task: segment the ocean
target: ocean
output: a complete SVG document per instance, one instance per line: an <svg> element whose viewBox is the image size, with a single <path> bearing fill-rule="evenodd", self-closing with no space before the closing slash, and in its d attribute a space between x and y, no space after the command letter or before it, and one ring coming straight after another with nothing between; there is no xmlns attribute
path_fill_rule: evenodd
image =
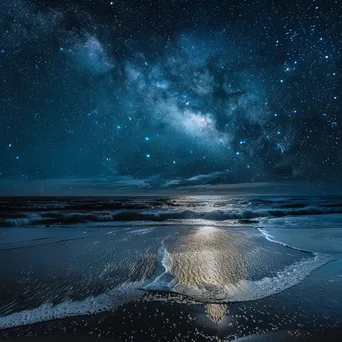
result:
<svg viewBox="0 0 342 342"><path fill-rule="evenodd" d="M320 340L324 336L330 336L331 340L342 338L342 198L337 196L326 197L290 196L183 196L171 198L140 197L134 198L2 198L0 204L0 338L4 340L26 338L37 340L55 336L65 339L84 338L100 338L115 341L153 341L157 340L184 341L208 341Z"/></svg>

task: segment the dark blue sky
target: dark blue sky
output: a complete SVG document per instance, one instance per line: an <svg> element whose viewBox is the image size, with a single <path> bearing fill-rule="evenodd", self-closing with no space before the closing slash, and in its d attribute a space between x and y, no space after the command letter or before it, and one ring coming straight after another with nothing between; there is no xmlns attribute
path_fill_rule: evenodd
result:
<svg viewBox="0 0 342 342"><path fill-rule="evenodd" d="M109 194L163 191L217 190L234 183L255 183L310 182L320 186L341 180L341 32L341 4L337 1L218 1L99 1L42 1L4 0L0 5L0 66L2 78L0 85L0 153L0 194Z"/></svg>

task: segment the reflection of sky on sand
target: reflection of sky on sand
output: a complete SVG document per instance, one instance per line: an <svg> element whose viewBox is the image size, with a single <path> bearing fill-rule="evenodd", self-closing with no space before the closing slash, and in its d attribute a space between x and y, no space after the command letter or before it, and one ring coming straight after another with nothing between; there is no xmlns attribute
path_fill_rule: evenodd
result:
<svg viewBox="0 0 342 342"><path fill-rule="evenodd" d="M242 237L237 233L225 231L216 227L208 226L204 226L196 229L184 238L185 241L181 244L177 251L172 253L172 266L170 271L180 280L175 290L183 293L187 293L195 298L200 294L200 297L208 301L217 301L226 299L226 294L223 285L226 284L235 283L246 276L243 258L239 257L239 252L235 243ZM206 310L210 318L216 322L221 321L228 307L227 304L206 303ZM246 243L249 244L247 238Z"/></svg>
<svg viewBox="0 0 342 342"><path fill-rule="evenodd" d="M215 322L220 322L224 317L228 310L228 305L224 303L220 304L214 303L209 303L205 304L206 311L211 320ZM204 236L207 238L213 237L213 235L218 233L219 229L215 227L209 226L204 226L197 229L197 236ZM212 253L210 253L210 258L209 265L207 264L207 274L211 275L210 279L216 279L214 278L216 277L212 274L216 272L215 261L213 258L214 257ZM218 285L217 283L216 286Z"/></svg>
<svg viewBox="0 0 342 342"><path fill-rule="evenodd" d="M197 231L195 232L197 236L204 235L211 235L216 233L220 230L215 227L211 226L205 226L197 228Z"/></svg>
<svg viewBox="0 0 342 342"><path fill-rule="evenodd" d="M267 242L254 231L246 231L209 226L201 226L189 231L188 234L179 237L169 245L165 247L168 252L169 258L167 269L179 281L171 290L188 296L205 304L207 315L215 322L219 322L224 318L229 302L256 300L282 291L296 284L302 280L314 270L331 260L322 254L317 256L292 250L290 254L287 248Z"/></svg>
<svg viewBox="0 0 342 342"><path fill-rule="evenodd" d="M228 310L228 305L223 303L224 304L207 303L206 305L205 303L206 312L210 319L214 322L218 323L222 321L226 314Z"/></svg>
<svg viewBox="0 0 342 342"><path fill-rule="evenodd" d="M180 287L182 284L201 289L204 296L210 299L211 294L215 293L215 299L222 290L221 288L222 284L231 283L235 283L239 280L245 278L245 264L240 256L237 246L242 237L239 232L226 231L216 227L205 226L194 229L191 233L184 237L184 241L176 246L174 251L171 252L172 260L172 268L169 270L180 280ZM251 244L249 240L245 239L246 246ZM251 254L255 254L256 250L250 249Z"/></svg>

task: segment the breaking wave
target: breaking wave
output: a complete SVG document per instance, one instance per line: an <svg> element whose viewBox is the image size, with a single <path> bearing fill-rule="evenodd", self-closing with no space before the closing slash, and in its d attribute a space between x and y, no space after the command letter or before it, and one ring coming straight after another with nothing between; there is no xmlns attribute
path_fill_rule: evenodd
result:
<svg viewBox="0 0 342 342"><path fill-rule="evenodd" d="M235 220L246 220L265 217L303 216L308 215L314 215L335 214L342 213L342 208L338 206L328 207L321 207L307 206L302 208L263 209L234 211L226 210L215 210L207 212L201 212L189 210L177 211L154 211L148 212L130 211L118 212L114 213L108 212L79 213L61 212L50 212L31 215L27 217L9 218L4 218L0 219L0 226L5 227L16 227L34 225L44 225L48 226L53 225L72 224L92 222L148 221L161 222L172 220L182 220L195 219L216 221Z"/></svg>

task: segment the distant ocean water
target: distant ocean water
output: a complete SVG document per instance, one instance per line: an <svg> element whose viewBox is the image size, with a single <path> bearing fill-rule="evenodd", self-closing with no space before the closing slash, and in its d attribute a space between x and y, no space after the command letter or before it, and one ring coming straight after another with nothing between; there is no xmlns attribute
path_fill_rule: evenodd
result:
<svg viewBox="0 0 342 342"><path fill-rule="evenodd" d="M143 221L142 225L146 224L146 221L157 222L169 222L173 224L187 224L190 220L223 221L243 220L239 223L255 223L247 220L293 216L302 216L332 214L342 214L342 198L338 197L247 197L234 198L223 196L197 196L195 197L163 198L128 198L124 199L94 198L89 199L77 198L52 199L38 198L34 199L10 198L0 200L0 227L48 226L93 223L124 222L133 222Z"/></svg>
<svg viewBox="0 0 342 342"><path fill-rule="evenodd" d="M0 329L71 316L84 315L114 308L123 303L144 298L149 293L149 300L156 300L155 293L171 294L179 299L209 305L218 305L255 300L279 293L301 282L313 272L336 258L335 253L342 253L342 197L257 197L197 196L172 198L33 198L3 198L0 202L0 253L2 281L0 285Z"/></svg>

